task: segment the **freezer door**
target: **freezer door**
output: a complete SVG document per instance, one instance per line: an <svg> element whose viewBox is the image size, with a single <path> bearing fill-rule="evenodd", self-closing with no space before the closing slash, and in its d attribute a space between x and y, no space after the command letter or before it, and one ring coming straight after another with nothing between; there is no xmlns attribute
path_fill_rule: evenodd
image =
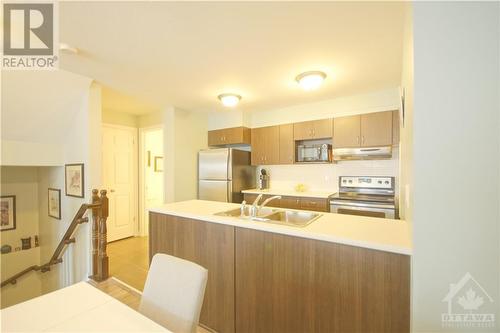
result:
<svg viewBox="0 0 500 333"><path fill-rule="evenodd" d="M231 179L231 171L229 166L230 156L230 149L226 148L216 149L203 150L199 152L199 157L198 161L199 167L199 180L227 180Z"/></svg>
<svg viewBox="0 0 500 333"><path fill-rule="evenodd" d="M199 180L198 199L203 200L217 201L224 202L232 202L232 181L203 180Z"/></svg>

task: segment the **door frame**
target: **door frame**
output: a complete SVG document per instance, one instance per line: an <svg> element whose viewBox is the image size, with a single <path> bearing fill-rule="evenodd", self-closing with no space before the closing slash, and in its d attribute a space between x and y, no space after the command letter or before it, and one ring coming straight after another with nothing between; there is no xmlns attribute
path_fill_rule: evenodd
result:
<svg viewBox="0 0 500 333"><path fill-rule="evenodd" d="M148 227L147 222L144 218L144 214L146 198L145 189L145 177L146 169L143 163L145 156L145 136L147 132L151 131L160 130L164 130L164 125L153 125L155 126L142 127L138 129L139 135L139 143L138 147L139 153L139 158L138 162L139 170L139 184L138 188L139 194L139 212L138 235L143 236L148 236Z"/></svg>
<svg viewBox="0 0 500 333"><path fill-rule="evenodd" d="M132 194L134 203L134 208L133 233L134 237L139 235L139 220L138 215L139 202L138 191L139 187L138 172L138 163L139 165L138 156L138 150L139 146L138 139L138 129L134 127L113 124L107 123L101 123L101 130L103 132L105 127L110 128L126 130L131 132L133 136L133 143L136 147L133 150L132 162L133 166L132 174L133 180L133 184L132 188L133 192ZM102 147L101 149L101 154L103 154ZM104 160L101 156L101 160L104 161ZM102 141L101 147L103 143ZM102 139L102 132L101 137Z"/></svg>

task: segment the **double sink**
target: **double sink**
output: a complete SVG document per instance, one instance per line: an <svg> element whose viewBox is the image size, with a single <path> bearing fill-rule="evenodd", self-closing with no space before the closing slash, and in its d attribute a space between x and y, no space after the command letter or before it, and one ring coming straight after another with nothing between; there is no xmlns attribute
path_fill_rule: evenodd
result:
<svg viewBox="0 0 500 333"><path fill-rule="evenodd" d="M262 207L259 211L256 217L251 217L250 214L249 208L244 211L243 214L240 208L225 211L214 214L214 215L232 217L255 221L264 222L297 227L305 227L317 219L322 216L322 214L313 212L305 211L285 210Z"/></svg>

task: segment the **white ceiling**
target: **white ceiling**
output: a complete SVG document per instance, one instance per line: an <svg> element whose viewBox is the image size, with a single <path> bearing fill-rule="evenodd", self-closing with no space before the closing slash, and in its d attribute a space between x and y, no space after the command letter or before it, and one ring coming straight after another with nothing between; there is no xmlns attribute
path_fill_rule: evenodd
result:
<svg viewBox="0 0 500 333"><path fill-rule="evenodd" d="M235 92L243 96L240 110L263 110L378 90L398 86L400 81L402 50L403 4L392 2L368 2L358 3L336 2L295 3L266 2L60 2L60 40L81 49L80 55L61 55L61 68L91 77L115 90L140 100L139 104L161 107L170 105L189 110L213 111L221 108L216 96L225 92ZM294 81L296 75L307 70L322 70L329 75L322 88L314 92L301 91ZM147 112L148 108L132 107L127 112L139 114Z"/></svg>

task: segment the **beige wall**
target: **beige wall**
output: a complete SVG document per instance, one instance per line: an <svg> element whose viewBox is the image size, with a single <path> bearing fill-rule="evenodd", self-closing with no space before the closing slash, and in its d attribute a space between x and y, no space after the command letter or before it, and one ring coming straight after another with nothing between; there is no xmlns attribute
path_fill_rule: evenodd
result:
<svg viewBox="0 0 500 333"><path fill-rule="evenodd" d="M144 115L138 116L138 126L139 128L143 128L163 125L164 117L164 116L163 112L159 111L157 112L149 113Z"/></svg>
<svg viewBox="0 0 500 333"><path fill-rule="evenodd" d="M2 281L30 266L40 264L40 247L34 248L34 236L39 235L39 198L38 173L36 167L12 167L0 166L1 178L1 195L16 195L16 230L2 231L0 235L1 241L1 245L10 245L13 252L1 255L1 279ZM40 277L38 273L34 273L21 279L17 285L9 285L1 289L1 307L3 308L32 298L40 295L41 287ZM32 249L15 252L15 247L21 247L21 238L26 238L31 237L32 245ZM47 211L46 207L40 214Z"/></svg>
<svg viewBox="0 0 500 333"><path fill-rule="evenodd" d="M206 114L197 112L189 112L173 108L167 108L164 112L164 145L165 157L164 155L165 166L164 176L165 182L165 202L173 202L197 198L197 154L199 150L207 148L207 119Z"/></svg>
<svg viewBox="0 0 500 333"><path fill-rule="evenodd" d="M122 112L118 112L114 110L110 110L102 109L102 122L106 124L118 125L122 126L133 127L138 127L138 116L131 114Z"/></svg>

